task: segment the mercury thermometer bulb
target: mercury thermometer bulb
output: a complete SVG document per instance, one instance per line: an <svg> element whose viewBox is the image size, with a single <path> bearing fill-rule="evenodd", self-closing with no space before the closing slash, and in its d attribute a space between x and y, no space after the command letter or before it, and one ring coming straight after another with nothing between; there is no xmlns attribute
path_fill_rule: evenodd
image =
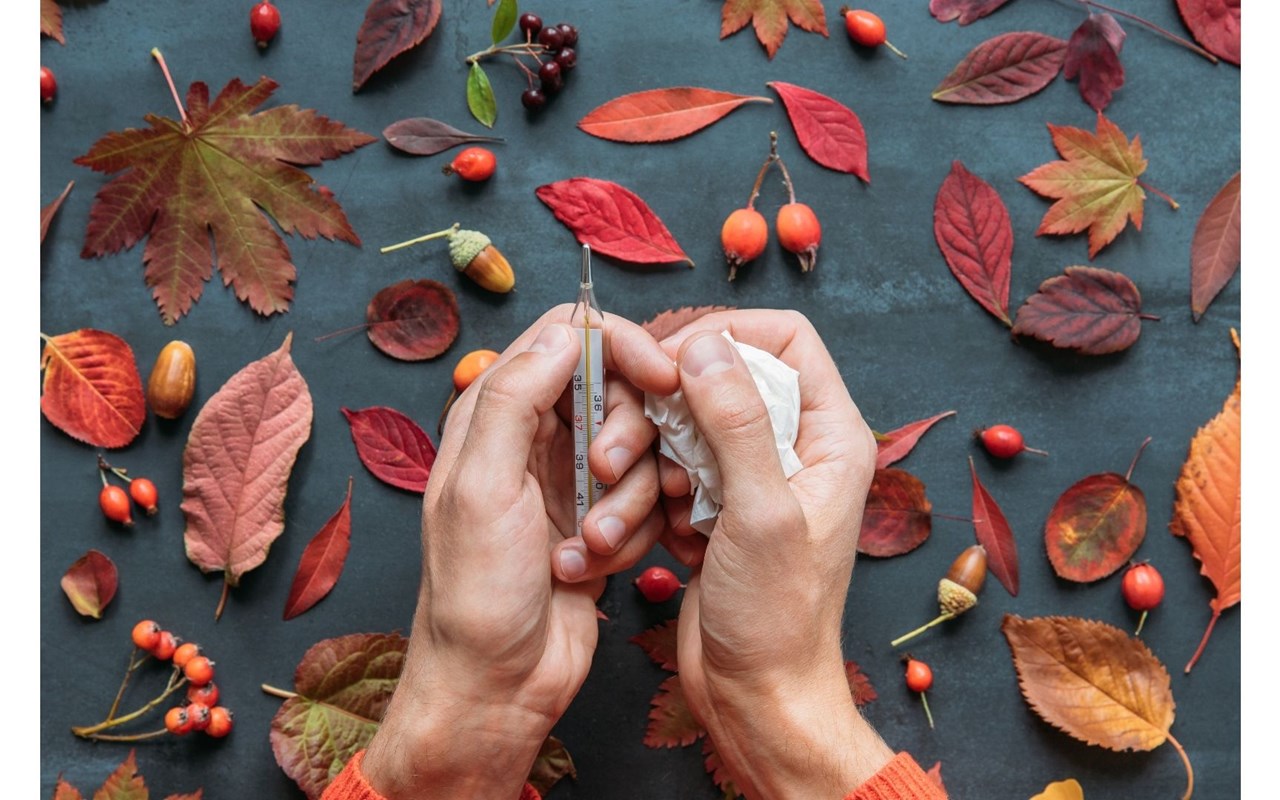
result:
<svg viewBox="0 0 1280 800"><path fill-rule="evenodd" d="M581 535L583 518L608 487L591 473L588 463L588 450L602 428L605 411L605 381L603 351L605 343L602 312L594 294L591 273L590 247L584 244L582 251L580 286L577 300L570 322L580 341L580 357L572 379L574 406L573 418L576 534Z"/></svg>

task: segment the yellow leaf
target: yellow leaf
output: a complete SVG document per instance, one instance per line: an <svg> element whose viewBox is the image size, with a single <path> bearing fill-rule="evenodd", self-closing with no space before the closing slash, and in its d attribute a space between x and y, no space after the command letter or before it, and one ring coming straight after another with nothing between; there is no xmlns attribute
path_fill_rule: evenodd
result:
<svg viewBox="0 0 1280 800"><path fill-rule="evenodd" d="M1081 785L1074 779L1068 779L1051 783L1045 787L1044 791L1034 796L1029 800L1085 800Z"/></svg>

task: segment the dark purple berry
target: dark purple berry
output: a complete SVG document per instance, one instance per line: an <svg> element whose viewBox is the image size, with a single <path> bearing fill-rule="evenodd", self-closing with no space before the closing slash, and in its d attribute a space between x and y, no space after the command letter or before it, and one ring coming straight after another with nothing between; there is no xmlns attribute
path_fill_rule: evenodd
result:
<svg viewBox="0 0 1280 800"><path fill-rule="evenodd" d="M563 35L557 28L553 27L542 28L537 38L538 43L542 45L549 51L553 52L559 49L563 44Z"/></svg>
<svg viewBox="0 0 1280 800"><path fill-rule="evenodd" d="M578 40L578 32L575 27L567 23L560 23L557 28L563 36L562 46L567 47L571 47L576 45Z"/></svg>
<svg viewBox="0 0 1280 800"><path fill-rule="evenodd" d="M562 47L556 55L554 61L565 71L572 70L576 64L576 51L570 47Z"/></svg>
<svg viewBox="0 0 1280 800"><path fill-rule="evenodd" d="M530 39L537 37L542 28L543 24L541 18L535 14L531 13L524 13L519 18L519 26L522 32Z"/></svg>
<svg viewBox="0 0 1280 800"><path fill-rule="evenodd" d="M527 109L532 110L538 110L545 106L547 99L547 95L541 90L535 88L531 88L524 91L521 96L522 105Z"/></svg>
<svg viewBox="0 0 1280 800"><path fill-rule="evenodd" d="M559 89L563 81L563 73L560 64L553 60L542 64L538 71L538 76L541 82L543 89L549 91L555 91Z"/></svg>

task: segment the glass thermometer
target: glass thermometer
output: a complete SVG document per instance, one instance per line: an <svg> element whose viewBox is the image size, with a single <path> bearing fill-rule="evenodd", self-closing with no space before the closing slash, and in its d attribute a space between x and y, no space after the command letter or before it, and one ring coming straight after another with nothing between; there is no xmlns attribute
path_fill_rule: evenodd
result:
<svg viewBox="0 0 1280 800"><path fill-rule="evenodd" d="M579 295L570 322L580 340L580 357L572 379L574 410L573 416L576 532L580 535L584 517L606 490L606 485L591 474L588 464L588 449L603 426L605 399L603 349L604 345L603 314L594 294L591 275L590 246L583 245Z"/></svg>

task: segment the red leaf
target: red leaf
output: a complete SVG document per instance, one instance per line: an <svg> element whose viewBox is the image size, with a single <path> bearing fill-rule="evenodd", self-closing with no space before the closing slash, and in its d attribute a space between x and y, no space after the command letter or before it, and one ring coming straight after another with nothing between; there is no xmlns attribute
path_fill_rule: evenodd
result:
<svg viewBox="0 0 1280 800"><path fill-rule="evenodd" d="M1080 582L1096 581L1113 573L1129 561L1144 539L1147 525L1147 509L1144 493L1129 480L1149 437L1139 449L1126 475L1107 473L1091 475L1072 485L1059 497L1045 524L1045 542L1049 559L1056 573L1064 579Z"/></svg>
<svg viewBox="0 0 1280 800"><path fill-rule="evenodd" d="M579 121L578 128L591 135L615 142L644 143L669 141L687 136L712 124L748 102L773 103L769 98L742 95L696 87L673 87L638 92L615 98L596 108Z"/></svg>
<svg viewBox="0 0 1280 800"><path fill-rule="evenodd" d="M948 74L932 93L933 100L950 103L985 105L1012 103L1039 92L1052 82L1061 69L1067 50L1067 43L1061 39L1035 32L1012 32L997 36L978 45Z"/></svg>
<svg viewBox="0 0 1280 800"><path fill-rule="evenodd" d="M941 762L937 761L930 769L926 771L926 776L937 786L939 790L946 794L946 791L941 774Z"/></svg>
<svg viewBox="0 0 1280 800"><path fill-rule="evenodd" d="M428 279L417 280L407 279L380 290L371 300L366 311L367 335L371 342L386 355L405 361L416 361L432 359L444 353L452 344L458 335L460 320L456 298L452 290L440 282Z"/></svg>
<svg viewBox="0 0 1280 800"><path fill-rule="evenodd" d="M51 223L74 185L74 181L69 181L67 185L62 192L56 199L46 206L42 207L40 217L40 240L42 244L45 239Z"/></svg>
<svg viewBox="0 0 1280 800"><path fill-rule="evenodd" d="M773 59L788 31L788 19L802 29L827 37L828 33L823 6L820 0L725 0L722 10L721 40L740 30L749 22L753 23L757 38L766 50L769 59Z"/></svg>
<svg viewBox="0 0 1280 800"><path fill-rule="evenodd" d="M1114 91L1124 84L1124 69L1119 58L1126 34L1110 13L1091 13L1073 33L1068 43L1063 73L1068 80L1079 78L1079 89L1082 99L1096 111L1102 112L1111 100Z"/></svg>
<svg viewBox="0 0 1280 800"><path fill-rule="evenodd" d="M83 800L83 797L79 790L66 781L59 774L55 787L53 800Z"/></svg>
<svg viewBox="0 0 1280 800"><path fill-rule="evenodd" d="M146 417L145 399L132 350L124 340L114 334L94 329L82 329L52 337L46 337L40 365L44 373L40 410L51 423L77 440L102 448L118 448L129 445L139 433Z"/></svg>
<svg viewBox="0 0 1280 800"><path fill-rule="evenodd" d="M461 144L502 142L502 139L488 136L469 134L437 120L424 117L418 117L396 121L383 130L383 135L389 145L401 151L415 155L427 156L439 153Z"/></svg>
<svg viewBox="0 0 1280 800"><path fill-rule="evenodd" d="M942 419L957 414L953 409L931 417L913 422L881 435L877 442L878 451L875 468L880 469L888 467L905 457L912 451L922 436L935 424Z"/></svg>
<svg viewBox="0 0 1280 800"><path fill-rule="evenodd" d="M423 493L436 456L436 449L427 436L413 420L396 410L384 407L372 407L356 411L343 407L341 411L350 425L352 438L360 459L375 477L392 486L414 492Z"/></svg>
<svg viewBox="0 0 1280 800"><path fill-rule="evenodd" d="M599 253L635 264L657 264L684 261L692 267L693 263L658 217L642 199L629 190L613 182L585 177L576 177L538 187L536 193L539 199L550 208L554 215L573 232L579 243L589 245Z"/></svg>
<svg viewBox="0 0 1280 800"><path fill-rule="evenodd" d="M1194 321L1198 322L1212 301L1239 269L1241 258L1241 176L1238 171L1212 199L1198 222L1192 242L1191 259L1191 305Z"/></svg>
<svg viewBox="0 0 1280 800"><path fill-rule="evenodd" d="M804 87L778 81L767 83L780 95L802 148L816 163L833 170L856 175L865 182L870 183L867 161L867 141L861 122L854 112L834 99Z"/></svg>
<svg viewBox="0 0 1280 800"><path fill-rule="evenodd" d="M1241 43L1241 0L1177 0L1177 6L1184 22L1198 43L1217 56L1236 65L1240 65Z"/></svg>
<svg viewBox="0 0 1280 800"><path fill-rule="evenodd" d="M346 496L341 506L312 539L302 553L286 602L283 619L287 621L307 611L326 596L332 589L341 575L350 546L350 509L352 481L349 477Z"/></svg>
<svg viewBox="0 0 1280 800"><path fill-rule="evenodd" d="M93 795L93 800L146 800L149 793L144 780L138 771L136 763L136 750L131 750L128 756L107 778L102 785Z"/></svg>
<svg viewBox="0 0 1280 800"><path fill-rule="evenodd" d="M972 514L977 543L985 548L988 554L988 569L1013 596L1017 596L1019 589L1019 565L1015 538L1002 510L979 479L972 457L969 457L973 487Z"/></svg>
<svg viewBox="0 0 1280 800"><path fill-rule="evenodd" d="M966 25L992 13L1006 4L1011 0L930 0L930 12L937 20L943 23L958 19L958 24Z"/></svg>
<svg viewBox="0 0 1280 800"><path fill-rule="evenodd" d="M82 615L100 619L103 611L110 603L114 597L118 586L118 573L115 565L110 558L95 549L91 549L73 563L61 579L61 587L76 611Z"/></svg>
<svg viewBox="0 0 1280 800"><path fill-rule="evenodd" d="M1029 335L1060 348L1071 349L1086 355L1102 355L1121 351L1131 346L1137 339L1141 330L1141 319L1158 319L1141 313L1141 295L1130 279L1120 273L1093 267L1074 266L1066 268L1065 275L1047 279L1019 310L1012 331L1015 336Z"/></svg>
<svg viewBox="0 0 1280 800"><path fill-rule="evenodd" d="M860 666L855 662L850 660L845 662L845 670L852 697L856 706L862 707L876 700L878 696L869 679L861 670Z"/></svg>
<svg viewBox="0 0 1280 800"><path fill-rule="evenodd" d="M425 41L434 30L441 16L442 0L371 0L362 25L358 33L353 68L353 91L358 91L374 73L381 69L395 57Z"/></svg>
<svg viewBox="0 0 1280 800"><path fill-rule="evenodd" d="M669 748L688 746L706 733L698 723L689 709L680 683L678 675L671 675L663 681L651 702L652 707L649 714L649 721L643 743L650 748Z"/></svg>
<svg viewBox="0 0 1280 800"><path fill-rule="evenodd" d="M40 14L41 34L53 38L61 44L65 45L65 40L63 32L63 20L61 10L56 0L41 0L41 10Z"/></svg>
<svg viewBox="0 0 1280 800"><path fill-rule="evenodd" d="M924 484L915 476L897 468L877 468L867 497L857 549L861 554L877 557L889 557L904 554L923 544L931 532L931 504L926 497Z"/></svg>
<svg viewBox="0 0 1280 800"><path fill-rule="evenodd" d="M704 768L711 777L714 783L722 791L722 800L734 800L741 795L728 772L712 740L709 735L704 737L702 751L704 758Z"/></svg>
<svg viewBox="0 0 1280 800"><path fill-rule="evenodd" d="M993 187L970 172L957 160L939 190L934 206L934 228L935 238L950 270L969 295L991 314L1007 325L1012 325L1009 315L1009 295L1013 233L1007 208Z"/></svg>
<svg viewBox="0 0 1280 800"><path fill-rule="evenodd" d="M727 310L733 310L731 306L708 305L708 306L691 307L687 306L662 312L650 320L641 325L655 340L661 341L677 332L687 325L707 314Z"/></svg>
<svg viewBox="0 0 1280 800"><path fill-rule="evenodd" d="M674 672L678 669L677 654L677 640L678 620L672 619L651 628L630 638L629 641L640 646L651 659L662 668Z"/></svg>

